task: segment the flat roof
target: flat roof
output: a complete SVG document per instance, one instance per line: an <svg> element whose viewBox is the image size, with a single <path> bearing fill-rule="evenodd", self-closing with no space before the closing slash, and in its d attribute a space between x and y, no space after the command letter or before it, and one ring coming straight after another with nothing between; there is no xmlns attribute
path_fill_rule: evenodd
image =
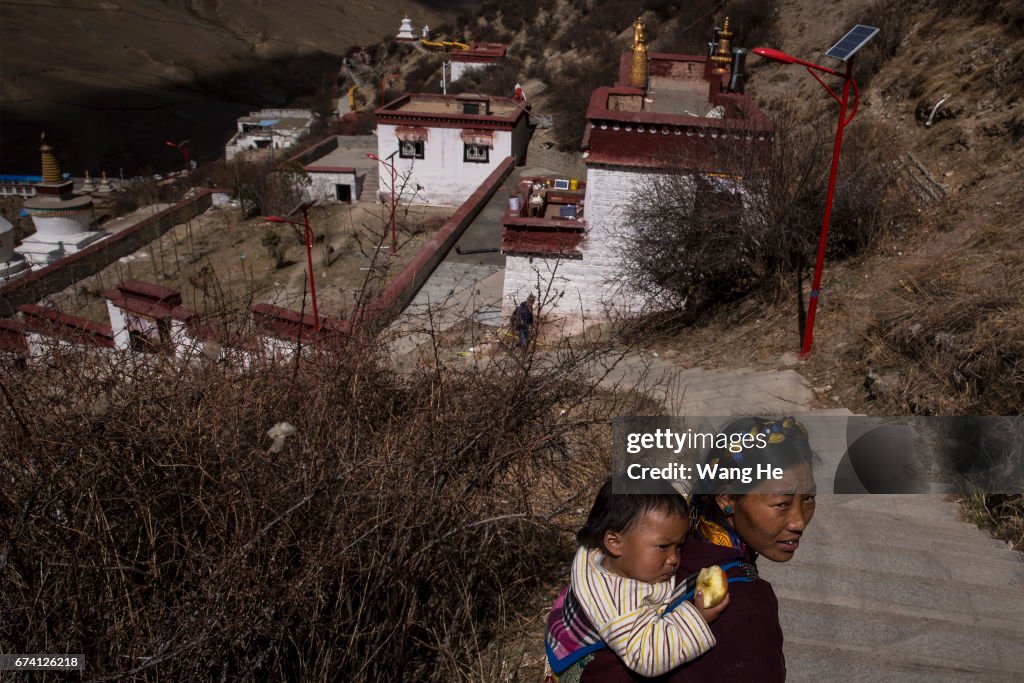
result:
<svg viewBox="0 0 1024 683"><path fill-rule="evenodd" d="M414 95L405 102L396 106L393 110L405 113L449 114L463 114L462 105L467 102L488 100L490 105L490 115L503 118L514 114L519 108L518 104L504 98L495 98L484 95L467 95Z"/></svg>
<svg viewBox="0 0 1024 683"><path fill-rule="evenodd" d="M504 44L488 42L477 42L472 44L470 50L455 50L450 53L452 61L497 61L505 57L507 48Z"/></svg>
<svg viewBox="0 0 1024 683"><path fill-rule="evenodd" d="M729 74L714 74L706 56L660 53L649 54L647 88L629 86L631 54L626 52L620 61L618 84L613 87L599 87L593 91L587 112L587 123L582 144L587 164L691 169L696 171L741 174L751 159L760 164L769 157L775 127L747 94L728 90Z"/></svg>
<svg viewBox="0 0 1024 683"><path fill-rule="evenodd" d="M652 76L649 82L645 110L658 113L691 115L696 116L704 116L714 107L708 99L709 83L704 80L681 80L663 76Z"/></svg>
<svg viewBox="0 0 1024 683"><path fill-rule="evenodd" d="M268 119L261 117L257 117L247 116L238 118L239 123L254 124L266 129L301 129L310 125L312 118L289 117L276 119L268 125Z"/></svg>
<svg viewBox="0 0 1024 683"><path fill-rule="evenodd" d="M512 127L527 111L530 106L510 98L471 94L450 95L432 94L407 94L377 109L374 113L380 123L395 125L450 125L463 125L469 127L493 128L496 123L501 127ZM465 114L462 104L468 101L484 101L488 101L490 114Z"/></svg>
<svg viewBox="0 0 1024 683"><path fill-rule="evenodd" d="M364 136L366 145L359 145L351 142L343 143L339 142L339 146L322 157L316 159L305 165L306 170L350 168L354 170L371 168L377 163L366 156L368 152L376 154L377 150L377 140L375 136Z"/></svg>

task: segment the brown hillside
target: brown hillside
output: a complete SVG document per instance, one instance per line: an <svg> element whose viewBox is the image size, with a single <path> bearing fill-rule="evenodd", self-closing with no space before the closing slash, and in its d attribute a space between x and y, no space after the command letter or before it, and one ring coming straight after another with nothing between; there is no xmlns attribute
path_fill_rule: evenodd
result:
<svg viewBox="0 0 1024 683"><path fill-rule="evenodd" d="M1021 109L1024 79L1020 56L1024 50L1019 20L988 11L984 3L968 3L954 10L903 3L845 3L841 8L796 0L779 3L778 49L824 64L823 52L854 22L880 25L893 45L889 58L865 53L861 61L877 60L882 68L871 78L871 64L860 67L867 83L858 119L884 124L888 143L901 152L919 204L921 220L886 237L874 250L851 262L826 262L814 350L805 370L821 387L830 386L834 401L861 412L941 414L974 413L1019 414L1024 408L1024 250L1016 236L1022 204L1024 113ZM685 335L674 344L710 362L729 363L731 353L746 358L754 350L769 364L799 347L794 303L786 301L768 313L745 306ZM803 69L770 64L756 58L751 61L751 90L760 100L794 96L835 112L831 99ZM929 128L923 125L933 106L948 95ZM840 184L850 168L840 165Z"/></svg>
<svg viewBox="0 0 1024 683"><path fill-rule="evenodd" d="M87 169L136 174L146 166L171 167L176 163L175 152L162 147L165 139L190 139L197 157L215 156L230 133L236 116L261 106L283 106L299 95L329 92L343 56L352 45L374 43L396 32L405 11L417 26L439 24L448 2L383 3L299 0L295 2L236 0L142 0L41 2L27 0L0 4L0 44L2 48L2 163L4 172L36 172L39 129L45 128L58 146L67 170L80 175Z"/></svg>

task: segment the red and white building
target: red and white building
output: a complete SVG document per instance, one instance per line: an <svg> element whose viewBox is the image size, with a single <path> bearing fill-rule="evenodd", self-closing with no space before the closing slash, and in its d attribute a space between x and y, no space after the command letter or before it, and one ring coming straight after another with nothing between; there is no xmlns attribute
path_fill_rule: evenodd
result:
<svg viewBox="0 0 1024 683"><path fill-rule="evenodd" d="M637 26L633 52L623 55L617 85L595 89L591 97L582 147L587 169L584 200L577 221L567 222L550 216L532 227L529 220L506 221L502 251L507 255L503 299L506 314L539 286L549 314L569 333L591 324L642 311L647 303L625 287L621 269L623 247L630 230L625 213L634 201L644 201L639 192L654 174L682 174L691 180L695 191L719 191L742 195L742 166L771 153L775 128L747 95L729 86L738 82L731 71L728 41L712 56L647 53L641 24ZM741 54L735 66L743 67Z"/></svg>
<svg viewBox="0 0 1024 683"><path fill-rule="evenodd" d="M395 191L403 200L431 204L459 204L466 200L505 158L513 156L518 166L524 163L529 139L528 108L521 102L510 98L476 95L407 94L376 110L378 157L393 164L396 174ZM391 190L391 169L384 163L380 163L380 193L389 197Z"/></svg>
<svg viewBox="0 0 1024 683"><path fill-rule="evenodd" d="M306 197L328 203L353 203L359 200L368 173L376 164L366 156L369 152L377 152L377 144L373 136L346 136L332 135L290 158L289 161L301 163L309 184L301 187Z"/></svg>

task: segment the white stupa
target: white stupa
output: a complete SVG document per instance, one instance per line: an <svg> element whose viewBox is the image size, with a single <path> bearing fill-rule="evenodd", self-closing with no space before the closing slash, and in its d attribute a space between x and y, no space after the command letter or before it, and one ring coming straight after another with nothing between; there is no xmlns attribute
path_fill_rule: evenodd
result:
<svg viewBox="0 0 1024 683"><path fill-rule="evenodd" d="M411 20L406 15L401 24L400 29L396 37L396 40L403 41L415 41L417 39L413 32L413 28Z"/></svg>
<svg viewBox="0 0 1024 683"><path fill-rule="evenodd" d="M0 216L0 287L6 281L12 278L28 272L30 268L28 263L20 254L16 254L14 250L13 225L2 216Z"/></svg>
<svg viewBox="0 0 1024 683"><path fill-rule="evenodd" d="M41 183L36 184L36 195L24 202L24 208L31 217L37 231L15 248L34 268L41 268L78 251L105 236L104 232L89 229L93 220L93 202L90 196L77 195L73 193L74 180L64 180L52 147L46 143L44 133L41 148L43 178Z"/></svg>

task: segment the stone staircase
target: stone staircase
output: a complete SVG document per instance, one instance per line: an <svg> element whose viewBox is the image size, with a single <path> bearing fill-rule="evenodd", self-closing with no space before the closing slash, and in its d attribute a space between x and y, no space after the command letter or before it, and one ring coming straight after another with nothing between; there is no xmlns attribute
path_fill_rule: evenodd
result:
<svg viewBox="0 0 1024 683"><path fill-rule="evenodd" d="M379 165L374 163L363 177L359 200L363 202L374 202L378 201L378 194L380 186L379 173Z"/></svg>
<svg viewBox="0 0 1024 683"><path fill-rule="evenodd" d="M1024 564L1020 555L961 518L958 504L938 495L830 495L822 483L815 517L808 527L796 557L789 563L758 562L760 573L771 582L779 600L789 681L951 682L956 681L1024 681ZM808 412L812 390L796 371L718 370L679 367L648 352L631 354L610 371L595 368L605 385L636 386L663 401L670 414L718 416L756 412ZM811 411L814 415L850 416L846 409Z"/></svg>
<svg viewBox="0 0 1024 683"><path fill-rule="evenodd" d="M1024 567L1020 555L960 518L957 504L933 495L820 495L816 516L806 531L796 558L786 565L760 561L761 574L771 581L779 598L790 680L897 681L1024 681Z"/></svg>
<svg viewBox="0 0 1024 683"><path fill-rule="evenodd" d="M676 415L724 416L751 413L790 413L805 412L813 394L804 379L794 371L760 371L750 368L723 370L711 370L703 368L681 368L670 359L638 352L627 356L609 370L594 369L602 375L601 383L607 387L624 386L645 390L651 397L661 402Z"/></svg>

